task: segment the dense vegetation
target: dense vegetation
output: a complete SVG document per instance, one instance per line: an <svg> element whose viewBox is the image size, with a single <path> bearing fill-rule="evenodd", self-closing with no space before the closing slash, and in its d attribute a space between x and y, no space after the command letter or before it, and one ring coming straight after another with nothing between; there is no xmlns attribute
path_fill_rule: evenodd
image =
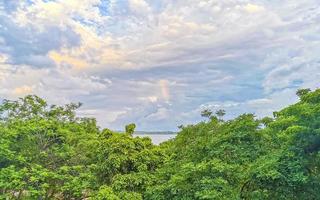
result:
<svg viewBox="0 0 320 200"><path fill-rule="evenodd" d="M231 199L320 199L320 89L313 92L306 89L297 91L301 101L274 114L274 118L257 119L253 114L244 114L232 120L223 121L224 110L214 113L208 109L201 113L207 119L195 125L181 126L181 130L176 138L157 146L152 144L149 138L132 138L135 127L134 123L125 127L126 133L117 133L106 129L100 130L94 119L77 117L75 113L80 104L71 104L63 106L50 106L42 99L36 96L28 96L17 101L4 101L0 106L0 199L63 199L132 200L146 199L155 200Z"/></svg>

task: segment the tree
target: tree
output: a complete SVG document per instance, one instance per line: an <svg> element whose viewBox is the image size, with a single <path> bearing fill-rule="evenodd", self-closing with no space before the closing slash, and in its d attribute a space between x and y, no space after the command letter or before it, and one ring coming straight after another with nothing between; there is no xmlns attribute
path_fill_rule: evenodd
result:
<svg viewBox="0 0 320 200"><path fill-rule="evenodd" d="M131 137L134 132L136 127L137 126L133 123L132 123L130 124L129 124L125 126L125 130L126 134L130 135Z"/></svg>
<svg viewBox="0 0 320 200"><path fill-rule="evenodd" d="M320 90L297 92L301 96L299 102L274 113L274 118L267 117L257 120L253 114L243 114L227 121L221 120L226 111L220 110L213 115L209 109L201 114L211 119L196 124L183 126L176 137L159 145L153 145L150 138L132 137L136 124L126 125L126 134L116 132L98 127L95 119L78 117L76 111L80 104L69 104L62 106L48 105L46 101L36 96L29 96L13 101L5 100L0 106L0 199L98 199L151 200L182 199L186 200L215 199L291 199L319 199L320 192Z"/></svg>
<svg viewBox="0 0 320 200"><path fill-rule="evenodd" d="M89 198L94 199L141 199L146 187L152 183L154 171L163 163L162 159L166 157L161 149L152 144L151 139L147 138L136 138L130 137L135 128L135 124L128 125L127 130L128 134L117 133L107 129L100 130L95 119L77 117L75 111L82 104L68 104L64 106L48 105L46 101L36 96L28 96L15 101L5 100L0 106L0 198L19 199L85 199Z"/></svg>
<svg viewBox="0 0 320 200"><path fill-rule="evenodd" d="M206 118L210 118L211 117L213 112L209 109L205 109L201 111L201 116Z"/></svg>
<svg viewBox="0 0 320 200"><path fill-rule="evenodd" d="M214 113L217 115L220 120L222 120L222 117L226 114L225 110L221 109L219 110L218 110Z"/></svg>
<svg viewBox="0 0 320 200"><path fill-rule="evenodd" d="M158 171L155 184L147 189L146 195L147 199L224 199L317 199L320 194L319 186L320 182L319 170L320 160L320 129L320 89L313 92L304 92L301 101L275 113L275 118L264 118L260 120L255 119L254 114L244 114L232 120L224 121L209 121L187 126L179 132L176 138L163 145L170 158Z"/></svg>
<svg viewBox="0 0 320 200"><path fill-rule="evenodd" d="M308 89L301 89L297 90L296 95L301 98L307 94L311 92L311 89L307 88Z"/></svg>

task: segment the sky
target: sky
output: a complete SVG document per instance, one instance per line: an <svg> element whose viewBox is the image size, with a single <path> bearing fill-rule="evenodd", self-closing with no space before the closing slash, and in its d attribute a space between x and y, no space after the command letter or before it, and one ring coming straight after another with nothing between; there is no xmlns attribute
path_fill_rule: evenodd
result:
<svg viewBox="0 0 320 200"><path fill-rule="evenodd" d="M82 101L83 105L78 112L81 116L97 118L99 126L121 131L125 124L135 122L138 130L157 131L176 130L178 125L195 123L201 120L200 111L206 108L214 110L225 109L227 113L226 118L231 118L243 113L253 113L258 117L268 116L273 112L297 101L296 90L300 88L309 88L314 89L320 86L320 13L319 0L135 0L0 0L0 99L15 99L30 94L38 95L53 104L63 104Z"/></svg>

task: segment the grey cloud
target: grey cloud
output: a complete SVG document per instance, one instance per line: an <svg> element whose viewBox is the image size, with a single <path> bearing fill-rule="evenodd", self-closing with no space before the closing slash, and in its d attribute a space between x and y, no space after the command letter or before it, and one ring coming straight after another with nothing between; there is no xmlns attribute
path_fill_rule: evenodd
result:
<svg viewBox="0 0 320 200"><path fill-rule="evenodd" d="M315 88L320 86L319 43L320 18L317 0L298 1L286 0L281 2L273 0L242 1L238 0L216 1L157 1L147 1L152 11L144 17L138 16L128 11L127 1L117 2L112 8L106 0L107 12L101 13L109 17L106 24L97 24L96 36L102 38L106 35L111 38L109 45L129 56L123 58L123 62L132 64L131 68L124 68L121 62L110 65L99 64L99 69L90 66L82 70L72 72L72 68L50 68L49 72L31 70L25 70L24 75L17 76L15 72L8 75L14 81L9 83L16 86L32 85L37 93L55 102L81 101L85 104L80 113L86 116L96 116L101 126L120 130L127 123L136 122L139 130L176 130L177 125L191 123L201 120L199 113L204 106L214 109L223 108L227 110L227 117L231 118L244 112L253 112L259 116L270 115L275 110L297 101L295 94L296 89L303 87ZM69 47L81 45L88 38L80 38L71 27L63 30L58 27L52 26L40 33L31 27L19 27L7 17L1 17L0 24L7 29L0 29L0 35L6 43L0 45L0 51L9 55L11 64L26 64L32 67L53 66L52 61L46 57L47 51L60 49L62 45ZM161 80L167 81L171 98L167 101L162 96L159 84ZM245 13L244 8L248 2L264 8L263 13ZM105 51L89 51L87 61L94 60L95 52L101 53ZM0 83L1 87L8 89L3 94L10 92L11 86L7 83ZM41 81L31 81L30 75Z"/></svg>
<svg viewBox="0 0 320 200"><path fill-rule="evenodd" d="M59 50L62 46L67 47L71 47L79 45L81 41L79 35L74 32L70 27L68 27L62 30L60 27L47 27L45 31L39 31L34 27L30 25L20 26L14 22L12 20L10 15L6 16L4 13L0 13L0 37L4 39L2 46L0 49L2 53L10 54L10 60L8 61L10 64L17 65L24 64L36 67L49 67L54 65L53 61L46 56L49 51L54 50Z"/></svg>

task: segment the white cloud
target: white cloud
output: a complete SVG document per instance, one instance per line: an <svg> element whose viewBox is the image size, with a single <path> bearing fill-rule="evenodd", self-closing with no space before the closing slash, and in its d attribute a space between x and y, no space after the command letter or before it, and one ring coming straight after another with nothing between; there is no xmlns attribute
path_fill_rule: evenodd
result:
<svg viewBox="0 0 320 200"><path fill-rule="evenodd" d="M18 3L0 3L0 93L2 97L12 98L32 92L59 104L74 101L81 101L86 104L80 113L86 116L96 116L102 125L118 129L127 122L136 122L139 129L174 129L177 125L200 120L199 113L204 106L227 109L230 117L243 112L254 112L259 116L270 115L273 111L296 101L295 90L301 87L319 88L320 69L318 56L320 40L319 11L317 0L298 1L228 0L224 1L210 0L175 0L153 1L147 0L111 1L87 0L82 1L70 0L47 1L37 0L32 3L22 1Z"/></svg>
<svg viewBox="0 0 320 200"><path fill-rule="evenodd" d="M129 6L132 11L136 14L139 15L145 13L143 14L147 14L151 12L151 9L146 1L142 0L128 0Z"/></svg>
<svg viewBox="0 0 320 200"><path fill-rule="evenodd" d="M58 49L54 51L55 55L60 55L71 62L71 65L79 66L89 71L100 71L106 68L147 68L161 66L179 65L185 63L195 63L211 57L215 59L238 56L240 52L234 48L232 52L227 51L221 45L237 46L243 41L238 38L250 35L261 28L266 29L278 25L279 20L275 14L255 4L245 4L240 1L227 1L223 3L212 1L189 1L185 3L178 1L174 3L169 1L160 12L154 12L145 0L129 0L129 6L133 13L120 16L111 12L109 16L104 16L99 13L98 5L102 2L96 1L85 1L81 4L73 1L54 1L46 2L38 1L31 6L22 7L14 14L16 21L25 26L30 25L42 30L49 26L66 27L71 27L75 33L79 34L81 38L81 46ZM251 15L240 10L241 5L245 8L262 13L253 20ZM140 19L139 14L148 12L147 16ZM123 27L118 34L117 26ZM183 56L183 60L176 59Z"/></svg>
<svg viewBox="0 0 320 200"><path fill-rule="evenodd" d="M22 85L24 86L14 88L14 90L12 92L14 95L20 97L20 96L24 96L30 94L34 93L33 92L33 88L32 86Z"/></svg>
<svg viewBox="0 0 320 200"><path fill-rule="evenodd" d="M262 6L257 5L249 3L248 4L244 6L244 8L247 12L252 13L256 13L264 11L264 7Z"/></svg>

